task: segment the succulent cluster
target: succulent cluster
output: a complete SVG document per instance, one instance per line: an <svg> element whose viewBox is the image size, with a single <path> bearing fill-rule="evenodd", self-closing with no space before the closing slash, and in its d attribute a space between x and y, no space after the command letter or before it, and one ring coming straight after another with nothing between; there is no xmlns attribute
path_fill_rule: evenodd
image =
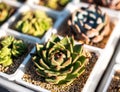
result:
<svg viewBox="0 0 120 92"><path fill-rule="evenodd" d="M23 13L22 17L17 23L15 26L15 29L23 33L39 37L42 37L47 30L52 26L53 22L51 18L47 16L45 12L36 10L37 11L30 11Z"/></svg>
<svg viewBox="0 0 120 92"><path fill-rule="evenodd" d="M0 2L0 26L13 12L12 6L11 8L9 5L8 5L2 2Z"/></svg>
<svg viewBox="0 0 120 92"><path fill-rule="evenodd" d="M82 0L82 1L90 3L92 3L103 6L108 7L113 9L120 10L120 0Z"/></svg>
<svg viewBox="0 0 120 92"><path fill-rule="evenodd" d="M41 0L40 2L42 3L39 3L45 6L49 7L53 9L59 9L59 7L64 7L67 3L71 1L72 0Z"/></svg>
<svg viewBox="0 0 120 92"><path fill-rule="evenodd" d="M90 42L95 43L97 43L103 40L104 36L107 36L110 32L110 21L108 16L105 12L104 14L99 7L94 5L92 5L88 7L87 8L83 7L75 11L69 19L68 22L69 30L71 31L69 31L74 37L74 38L82 43L84 43L89 44Z"/></svg>
<svg viewBox="0 0 120 92"><path fill-rule="evenodd" d="M17 40L13 37L11 36L7 36L9 37L6 37L1 41L0 46L1 44L0 55L0 64L4 65L2 66L7 66L11 65L13 60L12 59L13 57L17 58L18 57L24 53L27 47L25 43L21 40Z"/></svg>
<svg viewBox="0 0 120 92"><path fill-rule="evenodd" d="M61 40L57 35L53 35L49 41L43 45L39 44L36 44L36 51L35 53L31 53L32 58L32 62L33 60L35 67L36 65L36 70L37 74L45 78L45 81L52 84L69 84L71 83L84 72L86 63L87 63L89 55L91 54L83 49L83 45L79 44L76 45L75 46L73 37L66 37ZM86 53L89 54L87 57L86 54Z"/></svg>

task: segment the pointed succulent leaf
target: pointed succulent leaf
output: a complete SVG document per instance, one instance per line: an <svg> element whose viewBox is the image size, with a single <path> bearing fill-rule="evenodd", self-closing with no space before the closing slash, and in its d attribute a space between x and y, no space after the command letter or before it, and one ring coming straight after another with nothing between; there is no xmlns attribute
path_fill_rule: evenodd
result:
<svg viewBox="0 0 120 92"><path fill-rule="evenodd" d="M25 43L21 40L14 40L12 46L13 44L12 52L13 56L17 57L23 54L25 51L27 47Z"/></svg>
<svg viewBox="0 0 120 92"><path fill-rule="evenodd" d="M75 45L73 49L75 50L73 50L75 54L76 53L80 54L82 50L82 49L81 45Z"/></svg>
<svg viewBox="0 0 120 92"><path fill-rule="evenodd" d="M50 69L50 67L42 60L44 59L40 59L40 62L39 60L40 65L46 69Z"/></svg>

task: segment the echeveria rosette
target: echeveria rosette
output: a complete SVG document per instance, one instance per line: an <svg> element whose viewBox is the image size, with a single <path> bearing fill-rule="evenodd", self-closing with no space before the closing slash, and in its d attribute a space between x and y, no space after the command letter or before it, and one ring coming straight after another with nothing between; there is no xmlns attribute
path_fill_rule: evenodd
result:
<svg viewBox="0 0 120 92"><path fill-rule="evenodd" d="M52 84L69 84L71 83L85 71L85 65L88 59L85 55L85 52L83 48L83 45L80 44L76 45L75 46L73 37L66 37L61 40L58 36L54 35L53 35L49 41L45 44L44 45L38 44L36 44L36 51L35 53L31 53L32 59L36 67L37 74L45 78L45 81Z"/></svg>
<svg viewBox="0 0 120 92"><path fill-rule="evenodd" d="M46 30L47 32L49 28L52 27L53 23L52 18L51 18L48 16L47 15L45 12L36 10L37 11L30 11L23 13L24 14L20 17L22 17L17 23L15 26L15 29L23 33L39 37L41 37L45 34Z"/></svg>
<svg viewBox="0 0 120 92"><path fill-rule="evenodd" d="M92 42L93 43L97 43L103 40L104 36L107 36L110 32L110 23L109 16L105 13L103 13L101 9L97 6L93 5L90 5L90 6L86 8L84 7L81 8L75 11L72 15L68 21L69 29L72 34L73 36L74 34L75 39L81 42L82 43L86 43L88 44Z"/></svg>
<svg viewBox="0 0 120 92"><path fill-rule="evenodd" d="M8 5L2 2L0 2L0 26L11 14L11 12L12 8Z"/></svg>
<svg viewBox="0 0 120 92"><path fill-rule="evenodd" d="M4 40L3 38L0 44L1 45L0 54L0 64L1 64L5 67L11 65L13 62L13 57L17 58L23 54L23 52L24 54L27 49L27 45L21 40L17 40L12 36L7 36L9 37L5 37Z"/></svg>
<svg viewBox="0 0 120 92"><path fill-rule="evenodd" d="M82 0L82 1L90 3L95 4L102 6L108 7L112 9L119 10L120 10L120 0Z"/></svg>

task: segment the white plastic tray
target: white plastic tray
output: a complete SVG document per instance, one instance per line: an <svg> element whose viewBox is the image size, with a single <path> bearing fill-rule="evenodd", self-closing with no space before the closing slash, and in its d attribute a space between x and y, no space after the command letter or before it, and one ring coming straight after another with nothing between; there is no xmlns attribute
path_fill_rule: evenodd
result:
<svg viewBox="0 0 120 92"><path fill-rule="evenodd" d="M93 72L91 72L91 74L88 79L87 82L84 87L82 91L83 92L94 92L103 74L106 69L108 64L109 64L111 57L115 49L115 47L119 38L120 34L119 30L120 28L120 21L119 12L105 8L101 8L103 12L105 12L110 16L110 20L115 24L115 26L108 40L106 46L105 44L105 48L102 49L103 48L93 47L96 48L101 49L101 53L102 52L101 56L99 60L100 64L99 65L95 65ZM90 4L82 3L78 4L74 3L75 4L70 4L66 7L66 11L69 11L64 18L68 18L66 17L68 16L72 13L77 9L81 7L86 7ZM53 29L53 33L57 33L59 28L61 25L61 23L58 27ZM92 47L94 46L90 46L88 47ZM63 19L63 20L64 21L66 19Z"/></svg>
<svg viewBox="0 0 120 92"><path fill-rule="evenodd" d="M104 87L102 92L107 92L108 88L109 87L113 77L116 71L119 70L120 72L120 64L115 64L112 69L110 75L109 74L108 79Z"/></svg>
<svg viewBox="0 0 120 92"><path fill-rule="evenodd" d="M62 12L58 13L55 11L45 8L41 6L39 7L34 5L28 4L29 5L25 4L6 22L2 27L2 30L6 30L4 31L11 33L9 34L14 34L18 37L22 37L20 38L26 37L27 39L29 38L35 42L42 43L46 42L50 37L51 35L51 33L57 33L58 28L59 28L67 17L68 16L76 9L83 6L88 6L88 4L83 3L79 3L81 4L75 3L76 2L79 0L75 0L74 2L70 3L66 6ZM97 84L98 86L99 81L105 70L115 49L115 46L119 38L120 34L119 30L120 28L120 23L119 12L105 8L102 8L103 11L107 13L110 17L111 21L115 23L115 26L113 30L105 47L104 49L87 45L84 45L84 47L90 51L92 51L96 53L99 57L87 81L82 91L83 92L94 92L96 88ZM41 39L31 36L26 35L18 32L9 28L9 26L12 22L16 21L15 20L21 13L26 11L28 10L30 9L34 10L35 9L39 9L44 11L48 13L48 15L49 15L56 19L56 21L53 27L44 35L42 39ZM49 92L49 90L47 90L29 83L26 82L21 79L23 76L25 71L25 67L28 65L30 57L30 55L27 56L29 57L25 59L28 59L24 61L20 66L17 72L17 74L15 78L14 76L16 82L32 89L39 91L45 92ZM35 47L32 51L33 52L35 51Z"/></svg>
<svg viewBox="0 0 120 92"><path fill-rule="evenodd" d="M3 29L7 29L12 32L15 33L17 33L25 35L29 37L32 37L34 39L38 39L38 42L44 42L45 40L46 35L45 37L46 34L51 34L52 30L51 32L52 28L53 26L54 28L54 26L59 24L59 17L60 15L49 10L48 9L44 10L43 7L37 7L29 5L25 3L24 5L20 7L16 13L9 19L7 20L9 21L5 22L1 28ZM36 10L45 11L49 16L55 20L55 23L54 21L53 25L44 35L42 38L37 38L39 37L32 36L18 32L19 31L15 31L15 30L10 28L10 25L15 22L16 19L24 12L29 11L29 10L33 11Z"/></svg>
<svg viewBox="0 0 120 92"><path fill-rule="evenodd" d="M35 40L32 40L31 38L29 38L23 35L16 35L16 34L13 34L5 31L5 30L0 30L0 39L1 37L5 37L5 36L14 36L15 38L21 39L27 43L30 43L34 45L36 42ZM0 76L9 80L13 81L14 80L19 68L21 67L19 66L17 70L13 74L7 74L7 73L0 72ZM23 62L27 62L30 57L28 54L25 59L23 60ZM29 54L29 53L28 53Z"/></svg>
<svg viewBox="0 0 120 92"><path fill-rule="evenodd" d="M115 60L116 60L116 63L119 63L120 64L120 44L119 43L118 52ZM120 43L120 42L119 42Z"/></svg>
<svg viewBox="0 0 120 92"><path fill-rule="evenodd" d="M26 64L25 62L22 68L19 68L18 75L17 75L15 80L16 82L25 86L33 89L37 91L44 92L49 92L51 91L46 89L39 87L41 86L37 86L33 84L26 82L23 80L22 79L23 76L25 72L28 65L29 65L30 61L29 60ZM101 57L102 59L101 54L101 50L97 48L91 47L85 45L84 48L91 52L97 53L96 54L98 57L99 58L96 62L95 66L94 66L90 75L91 77L92 75L92 71L93 72L97 71L96 70L96 68L100 70L98 66L101 64ZM93 74L94 75L96 74L93 73ZM78 44L77 42L76 44ZM90 81L90 80L89 79L89 81Z"/></svg>

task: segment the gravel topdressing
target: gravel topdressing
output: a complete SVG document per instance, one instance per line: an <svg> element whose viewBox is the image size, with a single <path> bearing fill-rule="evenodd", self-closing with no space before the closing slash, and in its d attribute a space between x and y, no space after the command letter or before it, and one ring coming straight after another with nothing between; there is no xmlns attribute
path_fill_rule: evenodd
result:
<svg viewBox="0 0 120 92"><path fill-rule="evenodd" d="M32 64L32 63L28 66L24 75L22 79L25 81L41 87L47 89L52 91L50 92L80 92L84 86L90 74L90 73L92 70L98 58L95 53L91 53L92 56L86 67L86 71L72 83L69 85L55 85L47 83L43 80L45 79L37 75L35 71L34 70L35 68Z"/></svg>
<svg viewBox="0 0 120 92"><path fill-rule="evenodd" d="M116 71L114 76L113 77L109 87L108 88L107 92L120 92L120 71Z"/></svg>

